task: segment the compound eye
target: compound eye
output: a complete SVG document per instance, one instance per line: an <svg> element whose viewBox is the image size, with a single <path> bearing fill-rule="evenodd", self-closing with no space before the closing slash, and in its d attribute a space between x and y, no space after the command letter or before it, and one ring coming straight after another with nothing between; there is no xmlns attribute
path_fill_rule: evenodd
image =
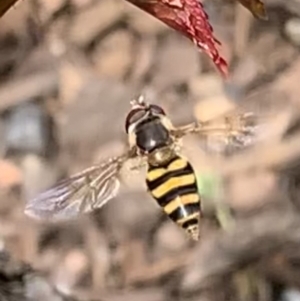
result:
<svg viewBox="0 0 300 301"><path fill-rule="evenodd" d="M127 134L128 132L128 130L131 124L135 123L145 116L147 112L145 109L139 108L138 109L134 109L129 112L126 118L125 125L125 129Z"/></svg>
<svg viewBox="0 0 300 301"><path fill-rule="evenodd" d="M160 106L151 104L150 107L151 112L155 114L165 115L165 112L164 111Z"/></svg>

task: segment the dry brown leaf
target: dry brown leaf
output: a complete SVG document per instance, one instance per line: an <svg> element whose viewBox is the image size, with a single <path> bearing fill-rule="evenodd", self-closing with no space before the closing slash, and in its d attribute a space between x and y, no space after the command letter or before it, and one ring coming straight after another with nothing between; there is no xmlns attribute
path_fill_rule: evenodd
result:
<svg viewBox="0 0 300 301"><path fill-rule="evenodd" d="M268 18L265 7L263 2L259 0L238 0L241 4L251 12L255 17L263 20L267 20Z"/></svg>
<svg viewBox="0 0 300 301"><path fill-rule="evenodd" d="M0 17L2 17L15 3L19 0L1 0L0 3Z"/></svg>

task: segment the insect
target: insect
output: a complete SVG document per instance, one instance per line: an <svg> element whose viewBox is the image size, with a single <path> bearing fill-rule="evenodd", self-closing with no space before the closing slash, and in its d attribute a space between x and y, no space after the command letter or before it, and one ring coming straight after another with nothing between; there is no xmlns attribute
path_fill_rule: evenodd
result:
<svg viewBox="0 0 300 301"><path fill-rule="evenodd" d="M90 212L102 206L117 195L120 185L119 176L122 168L126 161L135 158L141 159L142 165L147 165L146 180L146 185L150 194L157 202L170 219L187 232L192 239L199 240L199 222L201 218L201 202L194 170L190 162L180 154L180 142L183 137L188 134L198 133L204 135L214 132L223 132L228 138L246 135L249 131L247 124L248 117L243 115L219 125L215 124L196 122L179 127L175 127L162 108L154 104L147 104L142 96L135 100L131 101L131 109L126 117L125 128L128 138L128 149L122 154L85 170L62 181L52 188L42 193L28 202L25 208L25 213L33 218L57 220L75 217L80 214Z"/></svg>

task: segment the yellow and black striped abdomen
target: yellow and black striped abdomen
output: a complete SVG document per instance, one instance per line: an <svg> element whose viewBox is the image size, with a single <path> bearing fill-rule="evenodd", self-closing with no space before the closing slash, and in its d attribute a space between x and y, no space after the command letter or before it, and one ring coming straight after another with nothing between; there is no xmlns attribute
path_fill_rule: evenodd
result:
<svg viewBox="0 0 300 301"><path fill-rule="evenodd" d="M162 166L155 166L149 165L147 173L146 182L149 190L151 194L169 217L182 228L185 229L192 238L198 240L199 234L200 202L200 198L197 185L196 178L193 168L188 161L178 156L175 156L168 162Z"/></svg>

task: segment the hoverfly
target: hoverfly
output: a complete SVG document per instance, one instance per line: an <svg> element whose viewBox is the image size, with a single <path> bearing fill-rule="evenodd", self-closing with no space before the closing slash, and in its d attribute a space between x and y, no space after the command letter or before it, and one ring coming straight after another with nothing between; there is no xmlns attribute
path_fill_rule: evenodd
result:
<svg viewBox="0 0 300 301"><path fill-rule="evenodd" d="M46 191L28 202L25 209L25 213L32 218L57 220L75 217L80 214L90 212L102 206L117 195L120 186L119 177L122 167L128 160L136 158L141 159L142 165L147 165L146 180L148 191L161 207L170 219L187 232L192 239L199 240L199 223L201 216L201 202L194 170L189 161L180 155L179 143L184 136L188 134L198 133L202 135L207 135L212 132L225 132L228 138L234 139L249 134L250 129L247 125L248 115L242 115L237 118L228 119L221 125L213 125L208 122L195 122L176 128L160 106L146 103L141 95L137 100L131 101L131 109L126 117L125 128L128 138L129 147L125 153L89 168L62 181L53 188Z"/></svg>

